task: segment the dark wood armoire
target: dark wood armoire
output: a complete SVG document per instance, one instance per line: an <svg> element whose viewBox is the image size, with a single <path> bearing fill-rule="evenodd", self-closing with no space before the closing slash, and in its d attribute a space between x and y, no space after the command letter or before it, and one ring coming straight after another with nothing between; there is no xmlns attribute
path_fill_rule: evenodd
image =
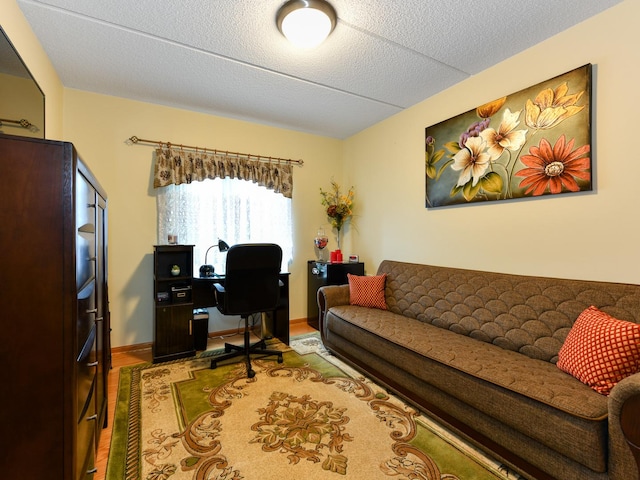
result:
<svg viewBox="0 0 640 480"><path fill-rule="evenodd" d="M107 376L110 366L110 334L107 283L107 204L105 192L79 156L71 143L4 135L0 135L0 312L0 364L2 393L0 397L0 427L3 446L0 450L0 471L3 478L28 478L42 480L74 480L92 478L95 471L95 453L100 434L107 421Z"/></svg>

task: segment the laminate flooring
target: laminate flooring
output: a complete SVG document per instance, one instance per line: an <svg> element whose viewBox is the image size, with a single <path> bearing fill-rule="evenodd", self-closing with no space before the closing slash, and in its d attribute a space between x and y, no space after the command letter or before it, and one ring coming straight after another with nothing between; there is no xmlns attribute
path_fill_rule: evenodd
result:
<svg viewBox="0 0 640 480"><path fill-rule="evenodd" d="M108 425L101 432L96 461L97 472L94 476L93 480L105 480L107 462L111 440L112 427L119 382L119 372L121 367L128 366L144 362L151 362L152 358L151 347L142 347L138 349L132 348L123 348L112 350L112 368L109 373L108 384ZM207 349L215 349L223 346L225 342L242 345L243 339L242 333L231 336L219 337L209 337L208 342ZM312 327L305 322L293 322L290 326L290 335L294 336L317 331Z"/></svg>

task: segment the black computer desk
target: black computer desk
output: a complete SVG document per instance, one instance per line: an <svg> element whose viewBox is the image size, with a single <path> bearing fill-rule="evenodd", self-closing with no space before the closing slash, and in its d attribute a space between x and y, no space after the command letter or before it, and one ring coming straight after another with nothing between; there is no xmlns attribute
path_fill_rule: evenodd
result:
<svg viewBox="0 0 640 480"><path fill-rule="evenodd" d="M280 299L276 310L272 312L267 312L263 320L265 323L262 328L263 337L276 337L284 343L288 345L290 340L289 317L289 273L281 273L280 278L282 285L280 291ZM206 278L194 277L192 284L192 296L193 308L206 308L216 306L217 302L215 297L213 283L224 283L224 276L215 276Z"/></svg>

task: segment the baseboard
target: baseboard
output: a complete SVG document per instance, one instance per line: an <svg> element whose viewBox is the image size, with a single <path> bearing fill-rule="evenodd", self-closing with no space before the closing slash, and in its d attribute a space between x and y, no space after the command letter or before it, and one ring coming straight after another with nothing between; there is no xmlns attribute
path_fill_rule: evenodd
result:
<svg viewBox="0 0 640 480"><path fill-rule="evenodd" d="M116 347L111 348L111 354L125 353L129 353L135 351L140 351L151 350L153 343L151 342L144 343L136 344ZM233 329L229 330L223 330L221 331L209 332L208 336L209 338L224 337L230 336L238 333L238 329ZM307 322L307 318L291 319L289 325L294 325Z"/></svg>
<svg viewBox="0 0 640 480"><path fill-rule="evenodd" d="M132 352L137 351L151 350L152 346L152 342L148 342L146 343L136 344L116 347L112 347L111 350L112 355L122 353L128 353Z"/></svg>

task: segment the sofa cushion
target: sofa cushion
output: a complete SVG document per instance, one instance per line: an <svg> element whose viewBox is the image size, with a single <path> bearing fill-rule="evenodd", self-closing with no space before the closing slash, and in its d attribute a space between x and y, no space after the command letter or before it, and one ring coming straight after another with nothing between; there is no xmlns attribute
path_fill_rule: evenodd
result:
<svg viewBox="0 0 640 480"><path fill-rule="evenodd" d="M560 349L575 320L583 310L592 305L619 319L640 323L640 290L637 285L632 285L505 274L408 263L385 260L379 265L378 274L387 273L386 300L388 310L412 318L523 354L530 357L555 363Z"/></svg>
<svg viewBox="0 0 640 480"><path fill-rule="evenodd" d="M347 273L350 295L350 304L355 305L386 310L385 291L385 284L386 274L374 276L360 276Z"/></svg>
<svg viewBox="0 0 640 480"><path fill-rule="evenodd" d="M607 400L574 378L561 371L553 364L543 361L535 360L523 355L443 329L390 312L355 306L335 306L330 309L330 313L341 320L373 333L393 343L413 351L421 355L460 370L466 374L479 378L529 397L537 401L574 415L589 419L603 419L608 415ZM341 328L338 322L334 322L328 326L334 329ZM357 342L356 337L350 340Z"/></svg>
<svg viewBox="0 0 640 480"><path fill-rule="evenodd" d="M635 373L640 370L640 325L633 323L619 320L592 306L584 310L575 322L559 352L557 367L572 375L598 392L604 395L608 395L613 387L624 378Z"/></svg>
<svg viewBox="0 0 640 480"><path fill-rule="evenodd" d="M607 399L548 362L532 359L520 354L389 312L354 306L333 306L326 315L328 346L334 334L364 349L372 349L380 358L389 363L477 410L589 467L597 472L607 468L602 445L606 441L607 417Z"/></svg>

